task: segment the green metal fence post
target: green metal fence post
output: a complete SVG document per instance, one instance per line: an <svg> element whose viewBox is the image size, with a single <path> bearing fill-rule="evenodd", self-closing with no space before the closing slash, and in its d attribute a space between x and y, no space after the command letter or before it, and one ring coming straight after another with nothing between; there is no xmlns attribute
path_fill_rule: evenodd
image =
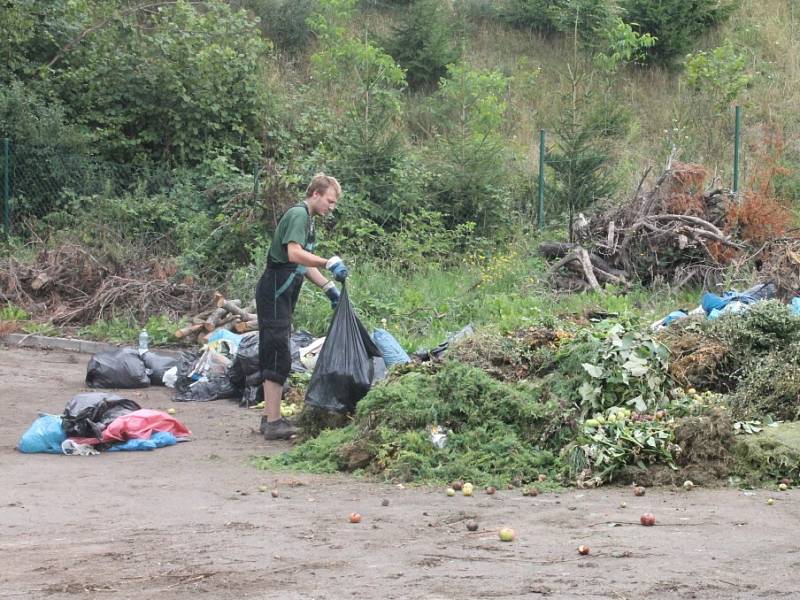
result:
<svg viewBox="0 0 800 600"><path fill-rule="evenodd" d="M254 183L253 192L253 200L254 206L258 202L259 184L259 179L261 168L258 162L254 163L253 172Z"/></svg>
<svg viewBox="0 0 800 600"><path fill-rule="evenodd" d="M735 120L734 143L733 175L733 181L732 190L734 194L738 194L739 168L740 133L741 111L741 107L737 105L735 108Z"/></svg>
<svg viewBox="0 0 800 600"><path fill-rule="evenodd" d="M538 214L537 218L538 224L538 228L541 229L544 227L544 196L545 174L544 168L545 166L545 156L546 152L545 145L545 130L540 128L539 159L538 200Z"/></svg>
<svg viewBox="0 0 800 600"><path fill-rule="evenodd" d="M10 235L10 199L11 195L10 184L10 138L4 138L4 158L3 162L4 166L4 193L3 218L4 234L7 239Z"/></svg>

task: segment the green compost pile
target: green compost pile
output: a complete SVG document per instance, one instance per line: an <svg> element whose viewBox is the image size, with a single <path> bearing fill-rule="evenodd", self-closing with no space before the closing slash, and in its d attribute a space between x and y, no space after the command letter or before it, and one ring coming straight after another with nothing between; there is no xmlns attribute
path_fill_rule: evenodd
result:
<svg viewBox="0 0 800 600"><path fill-rule="evenodd" d="M781 302L767 301L755 304L745 313L708 321L686 321L653 338L637 320L604 322L581 328L566 323L555 329L531 328L502 335L485 330L451 348L443 361L402 366L370 391L344 426L327 429L284 454L258 460L259 467L320 472L353 472L397 482L440 483L461 479L480 485L527 485L546 472L549 481L588 486L608 482L679 483L688 478L703 485L734 479L750 483L800 475L800 450L786 445L779 429L765 427L771 420L796 420L800 395L800 320Z"/></svg>
<svg viewBox="0 0 800 600"><path fill-rule="evenodd" d="M602 466L603 478L610 478L614 470L630 463L647 463L662 457L669 442L661 432L668 430L666 421L632 420L636 413L617 409L628 405L639 411L655 410L667 402L666 350L647 336L626 329L622 324L608 323L570 335L563 331L545 336L539 328L504 336L481 333L461 347L453 347L449 360L407 367L393 373L389 380L373 388L359 403L352 421L342 428L329 429L284 454L258 461L265 468L287 468L318 472L355 471L395 481L439 483L465 478L479 485L527 484L545 472L553 481L576 476L575 468L584 473L595 463ZM585 436L584 418L592 414L601 417L610 411L607 427L624 432L620 452L611 454ZM509 380L500 377L505 370L496 368L501 361L515 374ZM506 361L497 360L500 347L512 353ZM436 431L447 435L441 447L434 443Z"/></svg>

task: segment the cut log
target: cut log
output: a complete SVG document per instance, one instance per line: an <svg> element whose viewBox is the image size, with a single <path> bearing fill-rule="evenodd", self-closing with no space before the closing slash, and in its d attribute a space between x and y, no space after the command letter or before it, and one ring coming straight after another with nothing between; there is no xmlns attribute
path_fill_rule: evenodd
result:
<svg viewBox="0 0 800 600"><path fill-rule="evenodd" d="M204 324L206 331L211 332L224 320L228 313L227 309L221 308L216 308L210 315L206 320Z"/></svg>
<svg viewBox="0 0 800 600"><path fill-rule="evenodd" d="M245 333L250 331L254 331L258 330L258 322L256 318L255 320L241 321L234 325L234 330L238 333Z"/></svg>
<svg viewBox="0 0 800 600"><path fill-rule="evenodd" d="M232 300L230 301L226 300L218 306L222 308L235 315L245 321L250 319L250 313L249 313L240 307L241 302L237 300Z"/></svg>
<svg viewBox="0 0 800 600"><path fill-rule="evenodd" d="M179 339L188 337L204 329L204 323L193 323L175 331L174 336Z"/></svg>

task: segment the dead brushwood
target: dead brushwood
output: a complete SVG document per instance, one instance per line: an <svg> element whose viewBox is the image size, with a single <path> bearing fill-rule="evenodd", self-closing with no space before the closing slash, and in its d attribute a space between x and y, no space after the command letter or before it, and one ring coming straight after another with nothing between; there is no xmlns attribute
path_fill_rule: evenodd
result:
<svg viewBox="0 0 800 600"><path fill-rule="evenodd" d="M176 317L189 312L194 312L207 301L211 293L191 282L169 280L174 270L155 257L146 257L136 262L123 262L111 256L96 255L88 249L76 244L64 244L55 248L41 250L31 263L24 263L11 256L0 261L0 299L24 309L34 317L45 318L54 324L84 324L124 312L142 320L153 314L165 314Z"/></svg>

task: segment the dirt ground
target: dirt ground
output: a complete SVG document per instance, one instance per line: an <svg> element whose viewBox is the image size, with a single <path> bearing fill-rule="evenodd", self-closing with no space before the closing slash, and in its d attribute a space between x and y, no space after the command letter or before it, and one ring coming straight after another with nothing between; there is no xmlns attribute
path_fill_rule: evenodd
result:
<svg viewBox="0 0 800 600"><path fill-rule="evenodd" d="M349 477L263 472L250 467L249 457L286 450L288 443L267 443L253 432L259 415L232 402L173 403L168 388L120 391L149 409L177 408L176 416L193 431L194 441L150 452L105 453L98 456L23 455L13 448L39 411L61 413L70 396L82 391L88 355L0 348L0 598L94 599L301 598L437 599L454 598L800 598L799 492L744 491L733 489L649 489L644 497L634 497L629 488L571 489L530 498L515 490L486 495L446 497L442 490L363 481ZM512 526L518 537L512 544L498 541L497 530ZM655 527L641 527L638 517L648 510L657 516ZM466 518L475 518L481 526L474 534L465 529ZM350 524L347 515L354 510L364 515L361 524ZM592 548L586 557L575 552L580 543ZM258 491L262 484L279 495Z"/></svg>

